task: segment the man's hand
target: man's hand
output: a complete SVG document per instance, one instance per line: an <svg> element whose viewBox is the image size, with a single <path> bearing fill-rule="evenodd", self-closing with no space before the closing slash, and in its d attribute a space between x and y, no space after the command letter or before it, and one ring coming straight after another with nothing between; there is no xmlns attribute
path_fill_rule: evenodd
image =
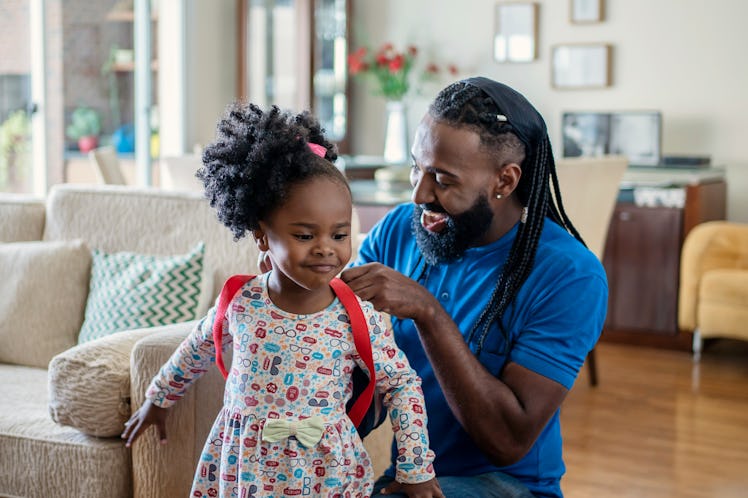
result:
<svg viewBox="0 0 748 498"><path fill-rule="evenodd" d="M151 425L156 425L161 444L166 444L166 434L165 423L168 412L168 409L159 407L153 404L150 400L146 400L143 404L130 418L125 424L125 428L120 438L127 440L126 441L125 447L130 447L135 440Z"/></svg>
<svg viewBox="0 0 748 498"><path fill-rule="evenodd" d="M342 272L341 277L362 300L370 301L378 311L385 312L400 318L410 318L417 321L431 319L440 306L432 294L417 282L390 268L379 263L369 263L364 265L347 269Z"/></svg>
<svg viewBox="0 0 748 498"><path fill-rule="evenodd" d="M442 491L436 478L430 480L422 483L414 484L407 484L394 481L379 492L384 495L391 494L404 494L411 498L446 498Z"/></svg>

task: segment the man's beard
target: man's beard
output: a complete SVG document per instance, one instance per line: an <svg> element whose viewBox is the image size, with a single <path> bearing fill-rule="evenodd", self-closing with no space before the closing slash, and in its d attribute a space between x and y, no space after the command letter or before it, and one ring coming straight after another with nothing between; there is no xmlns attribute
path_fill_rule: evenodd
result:
<svg viewBox="0 0 748 498"><path fill-rule="evenodd" d="M493 214L485 195L481 195L471 207L462 213L448 217L446 227L439 233L431 233L423 227L420 220L424 209L437 212L444 212L444 210L433 205L415 205L413 212L411 225L417 244L427 263L433 265L454 261L462 255L466 249L475 245L481 239L488 229L493 219Z"/></svg>

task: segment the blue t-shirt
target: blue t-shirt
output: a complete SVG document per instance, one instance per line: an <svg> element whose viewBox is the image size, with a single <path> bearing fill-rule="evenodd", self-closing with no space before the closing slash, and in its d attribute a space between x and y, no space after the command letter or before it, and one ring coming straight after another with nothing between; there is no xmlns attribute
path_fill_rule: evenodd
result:
<svg viewBox="0 0 748 498"><path fill-rule="evenodd" d="M505 363L511 361L557 382L570 389L590 349L595 345L603 326L607 305L607 282L604 270L596 256L550 219L546 219L539 243L532 271L504 315L503 323L509 337L507 345L497 323L491 325L478 359L497 378ZM421 258L410 226L413 204L403 204L393 210L371 230L362 245L356 265L372 262L379 262L417 280L433 294L452 318L466 339L489 300L517 232L517 225L500 239L485 246L469 248L457 261L427 268ZM420 341L413 322L392 317L395 340L421 378L425 397L431 446L437 455L434 464L437 476L475 475L498 470L514 476L538 496L561 496L560 479L565 470L562 458L562 445L558 410L552 417L527 455L513 465L498 468L491 464L462 428L450 410ZM481 331L474 334L469 346L475 353Z"/></svg>

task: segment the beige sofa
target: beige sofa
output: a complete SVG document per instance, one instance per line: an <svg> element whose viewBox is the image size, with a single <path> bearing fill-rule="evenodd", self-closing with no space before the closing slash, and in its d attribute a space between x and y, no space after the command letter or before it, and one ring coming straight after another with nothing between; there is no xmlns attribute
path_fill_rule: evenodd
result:
<svg viewBox="0 0 748 498"><path fill-rule="evenodd" d="M194 322L121 332L77 346L75 337L60 337L63 323L82 323L86 304L55 307L54 326L27 331L33 324L10 316L44 316L45 310L29 306L34 299L18 301L9 274L19 269L0 265L0 288L4 293L0 314L0 348L7 348L0 365L0 496L39 497L128 497L151 498L188 496L192 475L206 435L221 402L223 382L216 368L204 376L172 411L167 427L168 445L159 445L154 431L150 431L128 451L117 434L122 424L143 401L143 392L154 374L193 326ZM96 249L110 253L122 251L159 255L183 254L200 241L205 242L203 308L210 305L227 275L256 272L256 248L250 240L234 241L229 230L220 225L208 204L199 194L117 186L61 186L54 186L45 200L7 194L0 197L0 253L22 248L23 260L34 248L82 239L85 252ZM46 289L45 280L64 281L66 291L60 293L60 300L87 293L87 279L64 274L77 271L72 264L31 267L17 285L28 284L30 274L41 273L36 289ZM389 435L387 428L366 440L378 472L387 464Z"/></svg>

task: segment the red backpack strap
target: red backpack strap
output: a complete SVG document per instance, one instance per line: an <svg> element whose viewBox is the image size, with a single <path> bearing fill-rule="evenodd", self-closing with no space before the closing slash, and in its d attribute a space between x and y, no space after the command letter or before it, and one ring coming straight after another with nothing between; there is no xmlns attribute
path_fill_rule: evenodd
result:
<svg viewBox="0 0 748 498"><path fill-rule="evenodd" d="M348 414L354 425L358 427L363 419L373 399L376 379L370 339L366 320L357 297L347 284L338 278L333 278L330 285L343 305L350 319L356 349L369 371L369 383L354 402Z"/></svg>
<svg viewBox="0 0 748 498"><path fill-rule="evenodd" d="M213 338L216 350L216 363L224 378L227 378L228 374L223 361L222 348L223 322L229 305L237 293L245 283L254 277L254 275L235 275L228 278L223 287L219 297L213 324Z"/></svg>

